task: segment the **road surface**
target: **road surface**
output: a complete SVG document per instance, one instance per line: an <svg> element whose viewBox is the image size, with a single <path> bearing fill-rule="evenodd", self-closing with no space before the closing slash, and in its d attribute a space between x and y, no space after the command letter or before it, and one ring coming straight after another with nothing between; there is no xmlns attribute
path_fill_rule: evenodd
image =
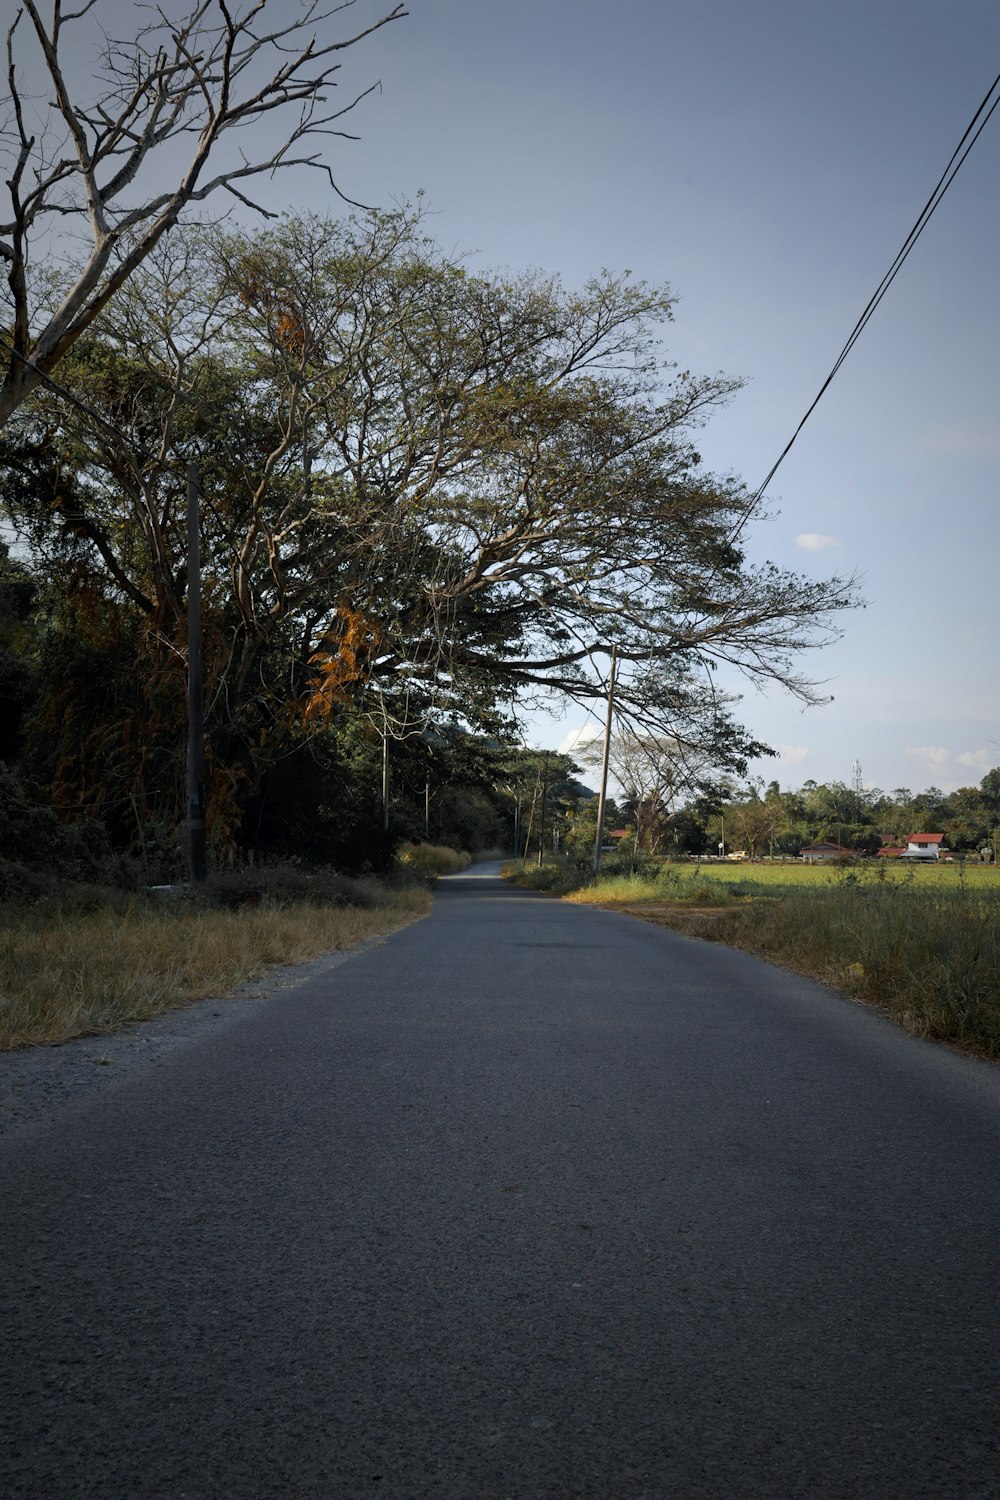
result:
<svg viewBox="0 0 1000 1500"><path fill-rule="evenodd" d="M1000 1072L903 1035L878 1016L802 979L638 921L518 891L474 872L439 884L432 917L107 1084L9 1132L1 1143L0 1490L6 1500L367 1500L649 1500L1000 1497L1000 1200Z"/></svg>

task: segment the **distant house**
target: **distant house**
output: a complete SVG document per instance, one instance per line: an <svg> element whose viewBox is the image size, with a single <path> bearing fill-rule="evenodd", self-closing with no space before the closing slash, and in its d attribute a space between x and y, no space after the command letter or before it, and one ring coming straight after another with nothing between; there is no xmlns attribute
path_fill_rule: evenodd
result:
<svg viewBox="0 0 1000 1500"><path fill-rule="evenodd" d="M800 857L804 862L813 863L830 863L851 859L856 856L856 851L832 841L820 841L814 844L802 847L800 851Z"/></svg>
<svg viewBox="0 0 1000 1500"><path fill-rule="evenodd" d="M939 833L916 833L907 836L906 846L895 845L887 841L877 852L879 857L920 861L936 860L941 856L951 853L942 846L944 835Z"/></svg>
<svg viewBox="0 0 1000 1500"><path fill-rule="evenodd" d="M907 836L907 845L900 857L909 860L937 860L943 852L947 852L942 848L943 834L937 833L915 833Z"/></svg>

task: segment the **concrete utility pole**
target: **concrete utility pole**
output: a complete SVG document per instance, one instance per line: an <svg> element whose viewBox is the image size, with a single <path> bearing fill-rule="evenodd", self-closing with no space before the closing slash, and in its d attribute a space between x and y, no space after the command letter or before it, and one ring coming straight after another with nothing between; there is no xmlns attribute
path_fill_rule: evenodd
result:
<svg viewBox="0 0 1000 1500"><path fill-rule="evenodd" d="M614 708L614 696L617 662L617 648L612 646L603 752L594 858L594 869L595 875L599 873L601 864L609 768L610 748Z"/></svg>
<svg viewBox="0 0 1000 1500"><path fill-rule="evenodd" d="M550 751L544 751L543 776L541 798L539 850L537 863L540 867L543 862L545 831L545 821L549 759Z"/></svg>
<svg viewBox="0 0 1000 1500"><path fill-rule="evenodd" d="M524 848L523 858L526 862L530 852L530 844L534 822L535 810L537 805L541 780L541 774L539 769L536 773L536 781L529 810L527 829L524 840Z"/></svg>
<svg viewBox="0 0 1000 1500"><path fill-rule="evenodd" d="M200 506L201 484L200 475L195 465L187 465L187 500L188 682L187 806L188 813L190 878L193 885L202 884L207 878L207 842L206 838L203 683L203 653L201 613L200 542Z"/></svg>
<svg viewBox="0 0 1000 1500"><path fill-rule="evenodd" d="M383 815L383 832L387 834L389 827L389 766L387 725L383 725L382 748L383 752L382 761L382 793Z"/></svg>

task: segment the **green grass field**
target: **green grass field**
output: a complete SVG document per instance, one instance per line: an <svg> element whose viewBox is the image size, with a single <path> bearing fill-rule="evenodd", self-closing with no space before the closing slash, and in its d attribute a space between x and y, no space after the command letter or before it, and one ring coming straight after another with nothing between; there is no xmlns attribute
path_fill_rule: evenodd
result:
<svg viewBox="0 0 1000 1500"><path fill-rule="evenodd" d="M1000 867L970 862L961 863L929 862L924 865L874 858L855 865L834 866L796 862L782 863L687 863L664 866L676 870L696 870L705 877L727 883L751 883L762 886L806 886L840 883L848 874L866 880L888 880L913 884L922 888L928 885L945 888L961 888L964 884L1000 888Z"/></svg>

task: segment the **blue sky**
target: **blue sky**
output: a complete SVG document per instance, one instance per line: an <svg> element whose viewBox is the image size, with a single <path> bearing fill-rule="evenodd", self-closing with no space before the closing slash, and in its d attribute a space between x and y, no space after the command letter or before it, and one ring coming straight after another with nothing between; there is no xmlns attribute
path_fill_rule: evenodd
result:
<svg viewBox="0 0 1000 1500"><path fill-rule="evenodd" d="M759 484L787 440L912 223L1000 65L1000 7L991 0L837 0L615 0L409 0L411 14L351 56L351 76L381 76L384 89L354 116L362 140L337 154L343 189L372 204L427 193L435 238L479 266L545 268L573 284L605 265L671 284L679 298L668 348L681 367L743 375L748 387L698 438L706 463ZM811 660L835 702L804 712L785 695L748 692L741 709L753 732L783 752L755 769L790 786L806 780L850 779L857 758L867 785L947 788L975 782L1000 759L996 662L1000 645L1000 561L996 545L1000 375L997 367L1000 117L998 112L773 484L765 518L748 535L748 554L803 572L859 571L870 606L848 619L844 639ZM556 747L587 720L572 704L561 719L531 721L532 742Z"/></svg>

